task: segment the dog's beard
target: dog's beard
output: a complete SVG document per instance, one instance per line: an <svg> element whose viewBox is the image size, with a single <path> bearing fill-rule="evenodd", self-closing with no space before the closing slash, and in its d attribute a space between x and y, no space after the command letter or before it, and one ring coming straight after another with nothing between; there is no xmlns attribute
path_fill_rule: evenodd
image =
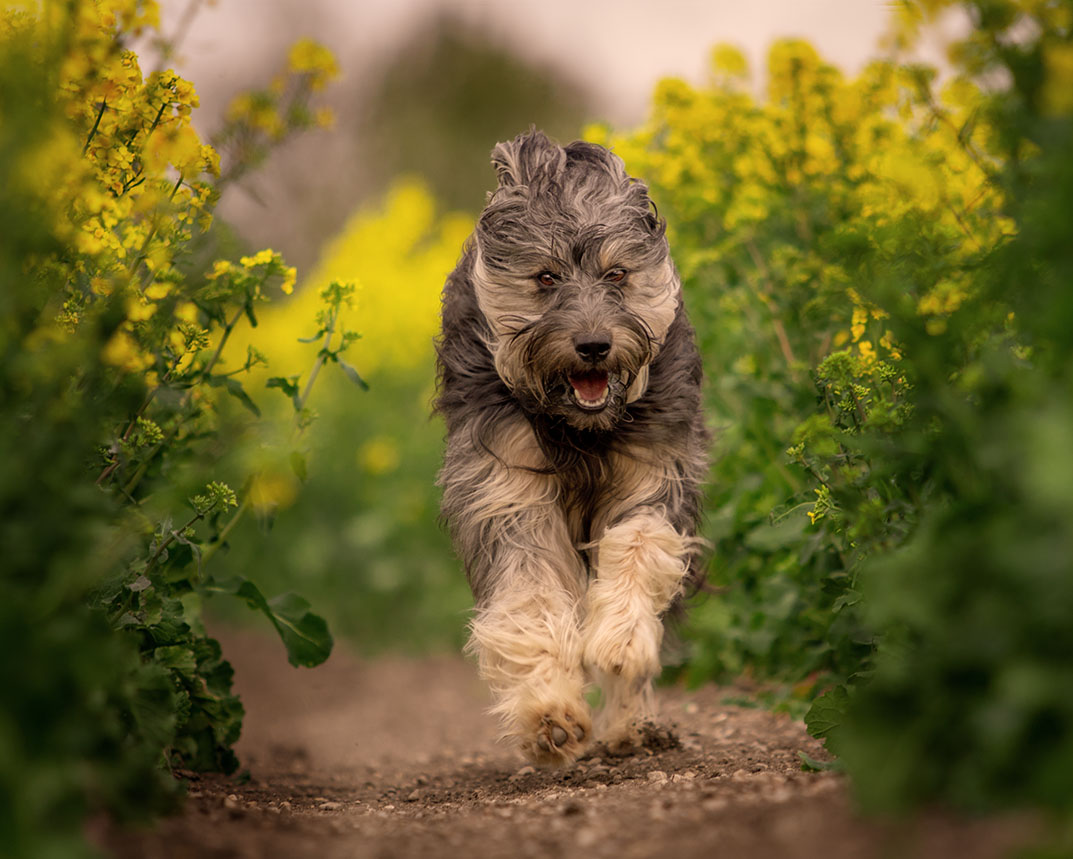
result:
<svg viewBox="0 0 1073 859"><path fill-rule="evenodd" d="M503 337L493 347L498 372L526 411L562 419L576 428L590 430L611 430L621 420L629 404L643 393L647 378L647 366L654 354L654 345L640 321L611 328L612 348L607 358L596 363L579 360L573 345L573 333L556 324L556 319L543 319L519 332Z"/></svg>

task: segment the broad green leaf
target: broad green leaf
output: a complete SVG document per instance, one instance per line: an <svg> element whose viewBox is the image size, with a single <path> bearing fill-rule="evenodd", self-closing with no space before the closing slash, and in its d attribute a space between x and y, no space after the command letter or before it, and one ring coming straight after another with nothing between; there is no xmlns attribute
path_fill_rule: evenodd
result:
<svg viewBox="0 0 1073 859"><path fill-rule="evenodd" d="M223 387L229 394L237 399L252 413L258 417L262 416L259 408L248 395L240 382L236 379L225 376L210 376L207 381L211 387Z"/></svg>
<svg viewBox="0 0 1073 859"><path fill-rule="evenodd" d="M254 583L238 576L220 580L212 580L204 588L206 592L233 595L245 601L251 609L258 610L266 615L278 632L287 650L289 663L296 666L313 667L325 661L331 653L333 640L325 620L312 612L309 602L294 593L285 593L268 601Z"/></svg>
<svg viewBox="0 0 1073 859"><path fill-rule="evenodd" d="M826 741L826 748L837 755L838 738L849 701L849 696L844 686L836 686L814 701L804 720L810 735Z"/></svg>

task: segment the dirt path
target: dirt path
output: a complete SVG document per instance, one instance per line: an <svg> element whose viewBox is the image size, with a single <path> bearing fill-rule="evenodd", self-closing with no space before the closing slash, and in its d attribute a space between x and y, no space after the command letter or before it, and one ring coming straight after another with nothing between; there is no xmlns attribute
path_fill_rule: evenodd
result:
<svg viewBox="0 0 1073 859"><path fill-rule="evenodd" d="M185 811L149 832L100 834L107 851L118 857L317 857L558 857L814 857L826 859L881 857L1000 858L1025 830L1014 822L958 822L934 815L911 825L865 823L853 816L843 780L834 774L801 772L797 752L824 755L799 723L763 711L723 705L720 689L661 690L662 722L671 725L679 742L654 743L671 747L624 759L589 757L566 771L536 771L493 741L496 726L483 710L488 701L472 666L457 658L356 660L341 645L326 665L313 671L289 670L278 642L245 634L228 634L222 643L236 670L235 685L248 710L239 751L249 779L205 777L192 781Z"/></svg>

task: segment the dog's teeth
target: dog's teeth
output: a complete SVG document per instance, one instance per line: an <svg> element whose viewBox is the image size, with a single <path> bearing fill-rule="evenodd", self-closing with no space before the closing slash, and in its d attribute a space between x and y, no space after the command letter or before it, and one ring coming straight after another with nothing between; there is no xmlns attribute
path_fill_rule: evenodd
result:
<svg viewBox="0 0 1073 859"><path fill-rule="evenodd" d="M575 398L578 403L584 407L593 408L604 405L607 402L608 392L606 388L602 394L597 400L588 400L584 398L575 390Z"/></svg>

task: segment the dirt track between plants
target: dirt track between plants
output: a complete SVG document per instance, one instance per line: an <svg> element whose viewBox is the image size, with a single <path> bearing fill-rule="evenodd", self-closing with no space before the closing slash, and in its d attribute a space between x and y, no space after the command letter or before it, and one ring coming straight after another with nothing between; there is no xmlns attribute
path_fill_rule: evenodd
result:
<svg viewBox="0 0 1073 859"><path fill-rule="evenodd" d="M723 857L857 859L899 857L998 859L1025 835L1025 826L1015 821L958 821L938 814L899 824L861 821L853 812L844 780L836 774L801 772L797 751L823 758L823 753L798 722L762 711L723 704L726 692L712 687L694 691L661 689L661 720L678 740L653 745L673 746L627 758L590 757L563 771L534 770L494 741L495 725L484 712L487 700L473 666L457 658L358 660L339 646L329 663L313 671L290 670L278 642L244 633L223 635L224 650L236 668L235 685L248 711L238 751L248 776L192 778L185 810L148 831L128 832L107 828L94 836L109 854L126 859L256 857L511 857Z"/></svg>

